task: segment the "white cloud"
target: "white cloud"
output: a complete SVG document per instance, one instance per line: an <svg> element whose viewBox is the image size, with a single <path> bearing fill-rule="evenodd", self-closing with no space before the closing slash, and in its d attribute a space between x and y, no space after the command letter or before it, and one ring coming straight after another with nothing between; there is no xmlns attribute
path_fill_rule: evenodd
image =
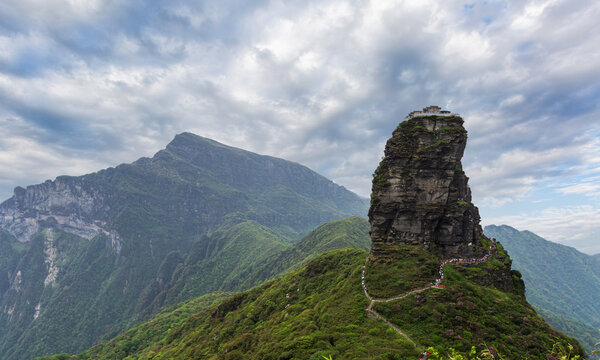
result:
<svg viewBox="0 0 600 360"><path fill-rule="evenodd" d="M523 11L516 16L512 21L511 27L518 31L527 32L531 32L539 29L543 24L543 15L545 10L550 6L559 2L555 0L544 0L542 1L532 1L524 7Z"/></svg>
<svg viewBox="0 0 600 360"><path fill-rule="evenodd" d="M555 242L574 247L583 252L590 254L600 253L600 243L597 241L600 234L600 209L596 207L586 205L584 206L572 206L564 208L551 207L530 213L523 213L507 216L502 216L486 219L484 223L498 225L505 224L523 230L529 230L546 239Z"/></svg>
<svg viewBox="0 0 600 360"><path fill-rule="evenodd" d="M525 97L521 94L514 94L516 95L512 95L501 101L499 107L501 108L505 107L509 107L513 105L521 104L525 101Z"/></svg>
<svg viewBox="0 0 600 360"><path fill-rule="evenodd" d="M30 184L31 179L35 179L34 183L38 183L48 179L52 179L61 174L81 175L95 171L100 168L102 162L91 161L86 157L80 157L62 149L47 145L25 137L18 137L14 136L9 138L3 138L0 142L0 167L3 173L2 185L12 189L16 184L12 181L6 181L6 179L15 179L25 181L30 181L19 184L25 186ZM14 152L19 152L19 157L13 156Z"/></svg>
<svg viewBox="0 0 600 360"><path fill-rule="evenodd" d="M225 0L197 3L174 1L148 9L131 7L125 3L74 1L22 1L0 7L0 26L7 29L0 38L0 129L6 137L30 141L39 152L24 153L8 143L0 150L3 165L17 170L1 172L2 193L7 196L11 187L39 181L41 174L51 177L64 173L76 174L153 154L179 132L189 131L249 150L287 158L306 164L366 197L370 191L371 174L383 153L384 142L409 111L437 103L463 115L470 136L464 163L477 201L500 208L551 183L549 192L575 196L586 189L594 193L594 183L576 178L600 167L599 122L600 34L600 4L582 0L495 2L424 1L336 0L294 3L273 1L239 3ZM18 167L19 161L41 169L29 177ZM60 167L75 155L74 168ZM10 125L8 119L19 119L21 125ZM30 162L39 154L37 166Z"/></svg>
<svg viewBox="0 0 600 360"><path fill-rule="evenodd" d="M551 178L557 178L563 176L571 175L571 166L577 162L583 152L582 150L585 146L570 145L562 148L546 149L535 151L531 151L520 149L511 150L503 153L495 159L487 162L481 162L477 161L469 164L465 170L470 178L470 185L473 189L474 197L482 202L482 204L494 207L499 207L509 202L523 198L537 185Z"/></svg>
<svg viewBox="0 0 600 360"><path fill-rule="evenodd" d="M569 184L556 186L558 192L566 195L575 194L582 195L595 198L600 198L600 176L585 176L577 179L579 181Z"/></svg>

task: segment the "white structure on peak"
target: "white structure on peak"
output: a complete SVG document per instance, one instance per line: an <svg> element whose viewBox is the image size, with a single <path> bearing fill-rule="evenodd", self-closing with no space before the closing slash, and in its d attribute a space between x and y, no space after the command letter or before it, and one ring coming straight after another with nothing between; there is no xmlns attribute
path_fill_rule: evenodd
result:
<svg viewBox="0 0 600 360"><path fill-rule="evenodd" d="M452 113L450 111L442 110L441 107L437 106L429 106L422 109L424 110L421 111L413 111L408 114L407 118L410 118L418 116L458 116L458 114Z"/></svg>

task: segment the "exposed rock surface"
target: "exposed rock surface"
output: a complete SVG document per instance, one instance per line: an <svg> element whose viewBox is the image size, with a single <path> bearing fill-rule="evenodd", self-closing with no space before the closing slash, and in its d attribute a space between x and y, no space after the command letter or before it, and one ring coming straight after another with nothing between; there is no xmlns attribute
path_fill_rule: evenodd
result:
<svg viewBox="0 0 600 360"><path fill-rule="evenodd" d="M9 232L20 242L27 243L44 228L54 228L89 240L95 236L102 234L106 235L111 241L114 249L118 252L121 246L121 240L119 235L114 229L110 229L102 219L106 218L110 207L105 204L103 194L98 190L86 185L83 177L74 177L62 176L53 181L49 180L41 184L29 186L27 188L17 187L14 192L14 196L0 205L0 228Z"/></svg>
<svg viewBox="0 0 600 360"><path fill-rule="evenodd" d="M372 254L378 256L393 255L400 244L423 244L425 248L444 257L469 257L481 255L484 251L481 245L482 232L478 210L471 202L471 193L467 183L468 179L463 171L461 162L467 139L467 133L463 126L463 119L457 115L448 113L439 115L431 114L412 116L400 123L385 146L385 156L374 174L371 203L369 218L371 224Z"/></svg>

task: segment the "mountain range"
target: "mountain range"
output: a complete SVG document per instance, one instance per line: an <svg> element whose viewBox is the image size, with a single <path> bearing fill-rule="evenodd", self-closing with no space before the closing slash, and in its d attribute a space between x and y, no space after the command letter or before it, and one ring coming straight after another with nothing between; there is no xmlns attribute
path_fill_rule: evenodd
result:
<svg viewBox="0 0 600 360"><path fill-rule="evenodd" d="M62 177L37 185L15 189L15 195L0 205L0 359L13 360L64 352L46 359L198 358L215 359L320 359L324 357L374 359L416 359L422 351L500 353L506 358L543 358L558 356L556 349L571 348L574 354L585 354L578 341L552 329L525 299L525 285L505 248L484 235L461 162L467 138L462 119L457 114L424 112L401 122L386 145L385 156L374 174L371 201L363 199L299 164L237 149L188 133L181 134L155 156L79 177ZM362 218L369 208L369 222Z"/></svg>
<svg viewBox="0 0 600 360"><path fill-rule="evenodd" d="M0 329L0 354L2 359L28 359L33 356L61 352L79 352L100 341L114 336L165 307L210 292L244 290L279 273L263 267L271 258L281 272L287 270L282 258L300 256L311 259L310 249L292 245L316 227L331 220L367 214L368 201L299 164L234 148L188 133L182 133L152 157L78 177L61 176L41 184L15 189L14 196L0 204Z"/></svg>
<svg viewBox="0 0 600 360"><path fill-rule="evenodd" d="M257 279L264 279L296 269L244 292L206 295L173 307L107 342L102 342L78 355L55 355L49 359L188 359L193 358L214 359L417 359L425 350L443 355L468 353L497 358L496 352L506 359L552 359L561 357L560 349L566 349L575 355L584 355L584 350L576 340L552 329L525 299L525 286L519 272L512 269L512 261L502 244L483 235L476 206L472 202L466 176L460 162L467 138L462 119L448 112L435 115L425 110L425 115L411 116L399 125L386 145L385 155L374 175L368 226L360 217L340 220L323 225L288 249L263 258L247 273L241 272L227 280L254 279L243 274L260 274ZM339 246L363 247L359 249L326 250ZM370 253L364 250L364 237L370 238ZM196 281L203 282L203 273L198 273Z"/></svg>

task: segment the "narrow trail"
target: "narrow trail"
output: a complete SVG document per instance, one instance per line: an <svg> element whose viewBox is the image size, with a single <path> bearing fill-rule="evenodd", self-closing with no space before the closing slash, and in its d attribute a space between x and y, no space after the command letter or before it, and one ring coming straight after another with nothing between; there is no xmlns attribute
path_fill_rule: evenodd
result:
<svg viewBox="0 0 600 360"><path fill-rule="evenodd" d="M449 264L475 264L483 262L489 259L496 248L496 244L495 239L492 239L492 245L486 255L481 258L475 259L466 259L458 258L445 260L440 263L439 272L439 277L432 283L426 287L414 289L404 293L388 298L375 298L369 295L367 287L365 283L366 261L362 268L362 286L366 297L370 302L365 311L369 314L384 321L387 325L410 342L416 347L418 346L409 336L394 325L387 319L372 308L375 303L382 302L389 302L401 299L413 294L425 291L432 288L444 288L441 284L444 279L444 267Z"/></svg>

